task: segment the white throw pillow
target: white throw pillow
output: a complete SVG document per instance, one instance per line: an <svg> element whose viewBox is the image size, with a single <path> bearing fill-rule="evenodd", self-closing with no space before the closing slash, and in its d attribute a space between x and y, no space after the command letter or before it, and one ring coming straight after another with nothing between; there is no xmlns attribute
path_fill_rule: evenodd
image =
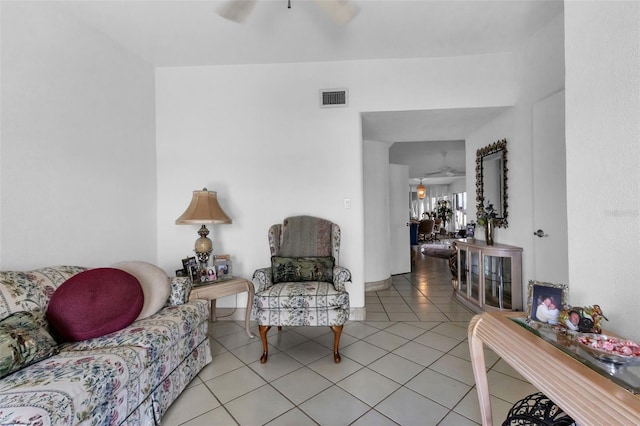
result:
<svg viewBox="0 0 640 426"><path fill-rule="evenodd" d="M134 276L140 283L144 296L144 301L142 309L140 313L136 319L141 319L152 315L161 309L165 304L169 297L171 288L169 278L162 269L157 266L147 262L139 261L126 261L114 264L112 267L122 270Z"/></svg>

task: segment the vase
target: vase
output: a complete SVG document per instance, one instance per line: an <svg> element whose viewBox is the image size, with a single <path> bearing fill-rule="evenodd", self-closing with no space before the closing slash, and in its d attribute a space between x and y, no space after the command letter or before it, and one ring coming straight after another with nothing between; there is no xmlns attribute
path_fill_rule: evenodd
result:
<svg viewBox="0 0 640 426"><path fill-rule="evenodd" d="M493 246L494 242L494 222L490 220L486 223L485 230L485 240L487 245L492 246Z"/></svg>

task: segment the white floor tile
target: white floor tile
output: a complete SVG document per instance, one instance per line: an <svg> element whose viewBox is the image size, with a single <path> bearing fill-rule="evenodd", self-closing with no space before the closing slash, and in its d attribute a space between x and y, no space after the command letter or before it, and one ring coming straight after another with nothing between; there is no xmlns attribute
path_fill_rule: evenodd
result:
<svg viewBox="0 0 640 426"><path fill-rule="evenodd" d="M398 389L401 385L370 369L364 368L337 383L340 387L370 406L374 406L386 397Z"/></svg>
<svg viewBox="0 0 640 426"><path fill-rule="evenodd" d="M442 323L430 330L433 332L456 339L460 341L467 339L467 331L457 326L453 325L449 323Z"/></svg>
<svg viewBox="0 0 640 426"><path fill-rule="evenodd" d="M391 321L414 321L419 320L419 316L416 314L412 312L388 312L387 315Z"/></svg>
<svg viewBox="0 0 640 426"><path fill-rule="evenodd" d="M353 373L363 368L363 365L345 356L342 357L342 361L338 364L335 363L333 359L333 354L312 363L307 366L333 383L336 383Z"/></svg>
<svg viewBox="0 0 640 426"><path fill-rule="evenodd" d="M194 426L217 425L223 426L236 425L238 424L231 416L223 407L218 407L199 416L181 425L188 426ZM165 426L165 422L163 418L162 425Z"/></svg>
<svg viewBox="0 0 640 426"><path fill-rule="evenodd" d="M398 423L394 422L374 409L372 409L365 414L353 423L352 422L352 426L389 426L398 425Z"/></svg>
<svg viewBox="0 0 640 426"><path fill-rule="evenodd" d="M428 367L433 370L471 386L475 385L471 362L446 354Z"/></svg>
<svg viewBox="0 0 640 426"><path fill-rule="evenodd" d="M391 395L375 407L377 411L388 417L397 423L403 425L411 425L434 426L448 414L449 410L443 406L436 403L428 399L409 389L403 387Z"/></svg>
<svg viewBox="0 0 640 426"><path fill-rule="evenodd" d="M481 422L480 411L476 389L474 387L453 410L453 411L480 424ZM500 425L506 418L508 413L512 406L513 405L509 403L493 396L490 396L492 417L493 417L493 424Z"/></svg>
<svg viewBox="0 0 640 426"><path fill-rule="evenodd" d="M380 312L367 312L366 316L367 320L376 321L388 321L389 319L388 315L386 313Z"/></svg>
<svg viewBox="0 0 640 426"><path fill-rule="evenodd" d="M307 364L333 353L333 351L322 345L314 341L305 341L305 342L287 349L287 355L295 359L302 364Z"/></svg>
<svg viewBox="0 0 640 426"><path fill-rule="evenodd" d="M249 367L264 379L269 382L275 380L300 368L304 365L303 364L292 358L285 352L280 352L273 355L269 354L267 362L263 364L258 360L251 363Z"/></svg>
<svg viewBox="0 0 640 426"><path fill-rule="evenodd" d="M450 378L430 369L426 369L407 383L406 387L448 408L452 408L459 403L462 398L469 392L472 387L454 379Z"/></svg>
<svg viewBox="0 0 640 426"><path fill-rule="evenodd" d="M399 322L385 329L385 331L402 337L406 339L413 339L425 333L425 330L421 328L407 323Z"/></svg>
<svg viewBox="0 0 640 426"><path fill-rule="evenodd" d="M475 426L480 424L473 421L461 415L454 412L450 412L439 424L438 426Z"/></svg>
<svg viewBox="0 0 640 426"><path fill-rule="evenodd" d="M244 366L245 364L229 351L214 356L212 362L205 366L200 372L198 376L202 381L206 381Z"/></svg>
<svg viewBox="0 0 640 426"><path fill-rule="evenodd" d="M234 399L266 384L266 381L248 367L243 367L238 369L204 382L206 386L218 399L221 403L225 404Z"/></svg>
<svg viewBox="0 0 640 426"><path fill-rule="evenodd" d="M315 426L318 424L300 410L297 407L283 414L267 424L267 425L272 426Z"/></svg>
<svg viewBox="0 0 640 426"><path fill-rule="evenodd" d="M341 351L341 355L348 357L361 364L366 365L380 358L389 352L385 350L363 341L358 341Z"/></svg>
<svg viewBox="0 0 640 426"><path fill-rule="evenodd" d="M425 367L427 367L436 361L446 353L412 341L393 351L393 353Z"/></svg>
<svg viewBox="0 0 640 426"><path fill-rule="evenodd" d="M333 385L333 383L308 367L303 367L272 382L272 386L297 405L298 405Z"/></svg>
<svg viewBox="0 0 640 426"><path fill-rule="evenodd" d="M378 329L367 324L360 322L352 322L354 323L349 323L343 327L343 334L347 334L356 338L361 339L377 332L378 332Z"/></svg>
<svg viewBox="0 0 640 426"><path fill-rule="evenodd" d="M363 339L366 342L378 347L386 350L391 351L407 343L409 340L405 338L389 332L385 330L382 330Z"/></svg>
<svg viewBox="0 0 640 426"><path fill-rule="evenodd" d="M372 370L387 377L392 380L401 384L404 384L426 368L419 364L413 362L395 354L390 353L368 365Z"/></svg>
<svg viewBox="0 0 640 426"><path fill-rule="evenodd" d="M266 423L276 418L294 407L292 403L277 392L269 385L265 385L232 401L224 405L234 418L242 425L258 425Z"/></svg>
<svg viewBox="0 0 640 426"><path fill-rule="evenodd" d="M360 417L371 408L367 405L337 386L335 385L330 388L322 392L299 406L300 409L321 425L348 425Z"/></svg>
<svg viewBox="0 0 640 426"><path fill-rule="evenodd" d="M432 331L428 331L412 341L434 348L443 352L447 352L452 349L459 344L459 340L436 333Z"/></svg>
<svg viewBox="0 0 640 426"><path fill-rule="evenodd" d="M538 392L536 388L529 383L495 371L490 370L487 374L490 394L510 403L513 404L519 400L531 394Z"/></svg>
<svg viewBox="0 0 640 426"><path fill-rule="evenodd" d="M204 384L185 389L175 402L169 408L162 419L162 424L167 426L180 425L220 406L218 400L208 391Z"/></svg>

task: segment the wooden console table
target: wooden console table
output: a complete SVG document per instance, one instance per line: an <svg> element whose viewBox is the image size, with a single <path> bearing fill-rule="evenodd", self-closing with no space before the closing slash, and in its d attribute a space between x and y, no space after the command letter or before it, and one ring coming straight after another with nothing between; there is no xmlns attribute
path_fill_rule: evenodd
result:
<svg viewBox="0 0 640 426"><path fill-rule="evenodd" d="M250 332L249 326L251 311L255 290L252 282L242 278L235 277L235 278L209 284L199 285L193 287L188 300L193 300L202 299L210 301L211 321L216 321L216 316L215 312L216 306L216 299L222 297L244 292L248 292L248 298L245 317L245 328L247 335L251 338L256 337Z"/></svg>
<svg viewBox="0 0 640 426"><path fill-rule="evenodd" d="M468 330L469 344L473 370L480 406L482 424L486 426L493 425L483 347L485 345L496 353L534 386L559 406L577 422L583 426L592 425L640 425L640 396L630 392L535 334L527 330L510 319L514 317L522 317L522 313L508 312L486 312L475 316L471 321Z"/></svg>

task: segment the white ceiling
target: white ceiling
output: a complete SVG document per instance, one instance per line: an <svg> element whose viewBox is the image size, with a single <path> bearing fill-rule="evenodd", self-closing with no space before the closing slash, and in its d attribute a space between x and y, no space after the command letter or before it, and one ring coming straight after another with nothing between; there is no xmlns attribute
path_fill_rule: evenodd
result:
<svg viewBox="0 0 640 426"><path fill-rule="evenodd" d="M407 1L399 0L349 0L359 6L361 12L346 26L336 25L313 0L291 0L293 6L287 10L287 0L259 0L244 25L220 17L216 11L227 1L193 0L128 0L112 1L74 0L60 2L77 16L93 25L155 66L184 66L323 61L451 56L510 51L563 11L563 0L504 0L500 1L420 0Z"/></svg>
<svg viewBox="0 0 640 426"><path fill-rule="evenodd" d="M509 0L495 1L473 0L411 0L349 0L360 8L359 13L345 26L338 25L312 0L291 0L292 8L287 9L287 0L258 0L251 13L243 24L224 19L216 12L228 1L193 0L127 0L113 1L75 0L56 2L81 20L96 28L154 66L187 66L352 60L456 56L511 51L563 11L563 0ZM505 108L477 108L429 111L371 112L363 114L363 136L367 139L391 142L437 141L439 143L413 145L414 150L421 146L428 151L422 167L410 167L410 177L418 178L442 165L442 142L463 140L474 130L503 112ZM447 155L447 164L464 169L464 150L450 148ZM317 0L325 3L337 0Z"/></svg>

